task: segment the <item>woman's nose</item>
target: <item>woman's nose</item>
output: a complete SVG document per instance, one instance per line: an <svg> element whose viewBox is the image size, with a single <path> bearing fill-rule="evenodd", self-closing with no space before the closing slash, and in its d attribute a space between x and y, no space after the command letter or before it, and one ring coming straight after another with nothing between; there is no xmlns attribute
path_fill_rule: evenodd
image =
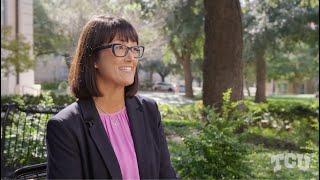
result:
<svg viewBox="0 0 320 180"><path fill-rule="evenodd" d="M129 50L127 55L125 59L127 60L131 60L129 61L135 60L134 53L130 50Z"/></svg>

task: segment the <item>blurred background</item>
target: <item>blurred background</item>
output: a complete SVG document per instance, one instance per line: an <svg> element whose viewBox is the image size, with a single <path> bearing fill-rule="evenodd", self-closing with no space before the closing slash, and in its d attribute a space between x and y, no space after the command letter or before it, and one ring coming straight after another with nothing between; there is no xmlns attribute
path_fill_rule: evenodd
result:
<svg viewBox="0 0 320 180"><path fill-rule="evenodd" d="M240 178L318 179L319 125L318 117L319 71L319 1L313 0L137 0L1 0L1 160L1 170L3 177L11 175L18 168L38 164L38 170L45 166L46 157L44 137L46 121L61 109L76 100L70 93L67 80L70 65L82 27L94 15L103 14L122 17L132 23L139 35L141 45L145 46L145 53L139 64L139 77L140 85L138 94L153 98L158 102L174 167L182 178L201 178L205 179ZM284 161L287 153L294 153L290 157L297 164L287 167ZM279 154L283 155L278 165L283 168L275 171L275 160L271 159Z"/></svg>

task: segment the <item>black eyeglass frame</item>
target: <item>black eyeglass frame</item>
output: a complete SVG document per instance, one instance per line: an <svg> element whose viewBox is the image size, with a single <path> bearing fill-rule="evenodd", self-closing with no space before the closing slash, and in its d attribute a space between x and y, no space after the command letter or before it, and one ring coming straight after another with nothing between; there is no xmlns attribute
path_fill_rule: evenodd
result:
<svg viewBox="0 0 320 180"><path fill-rule="evenodd" d="M97 47L93 49L93 53L104 49L112 48L112 52L114 56L119 57L123 57L127 56L127 55L129 51L130 50L137 47L142 48L142 53L140 57L134 57L137 58L142 58L144 53L144 48L145 50L144 46L139 45L137 46L128 47L128 46L121 44L115 43L113 44L105 44ZM124 46L126 47L126 51L124 55L122 56L120 56L116 55L114 48L114 46L115 46L118 45Z"/></svg>

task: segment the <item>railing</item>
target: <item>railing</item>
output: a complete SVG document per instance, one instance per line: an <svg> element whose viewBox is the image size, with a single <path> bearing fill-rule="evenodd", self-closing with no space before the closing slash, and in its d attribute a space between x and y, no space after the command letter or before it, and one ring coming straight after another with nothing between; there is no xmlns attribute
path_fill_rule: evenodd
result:
<svg viewBox="0 0 320 180"><path fill-rule="evenodd" d="M47 166L47 163L39 163L41 164L32 165L17 169L10 177L7 178L11 179L46 179L47 174L46 170Z"/></svg>
<svg viewBox="0 0 320 180"><path fill-rule="evenodd" d="M10 175L15 169L20 168L27 165L37 164L46 162L46 146L45 141L46 125L51 116L59 112L65 106L53 106L47 107L36 105L29 105L25 107L22 107L15 104L5 104L1 106L1 171L2 177L6 177Z"/></svg>

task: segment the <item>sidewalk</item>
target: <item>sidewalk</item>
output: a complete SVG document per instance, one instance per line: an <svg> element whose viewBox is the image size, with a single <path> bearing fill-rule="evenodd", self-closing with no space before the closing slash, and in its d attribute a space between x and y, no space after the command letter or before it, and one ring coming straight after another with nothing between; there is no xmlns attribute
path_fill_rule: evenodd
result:
<svg viewBox="0 0 320 180"><path fill-rule="evenodd" d="M155 100L157 103L162 104L182 104L193 103L194 101L194 100L184 97L184 93L179 93L165 92L147 91L139 91L138 94Z"/></svg>

